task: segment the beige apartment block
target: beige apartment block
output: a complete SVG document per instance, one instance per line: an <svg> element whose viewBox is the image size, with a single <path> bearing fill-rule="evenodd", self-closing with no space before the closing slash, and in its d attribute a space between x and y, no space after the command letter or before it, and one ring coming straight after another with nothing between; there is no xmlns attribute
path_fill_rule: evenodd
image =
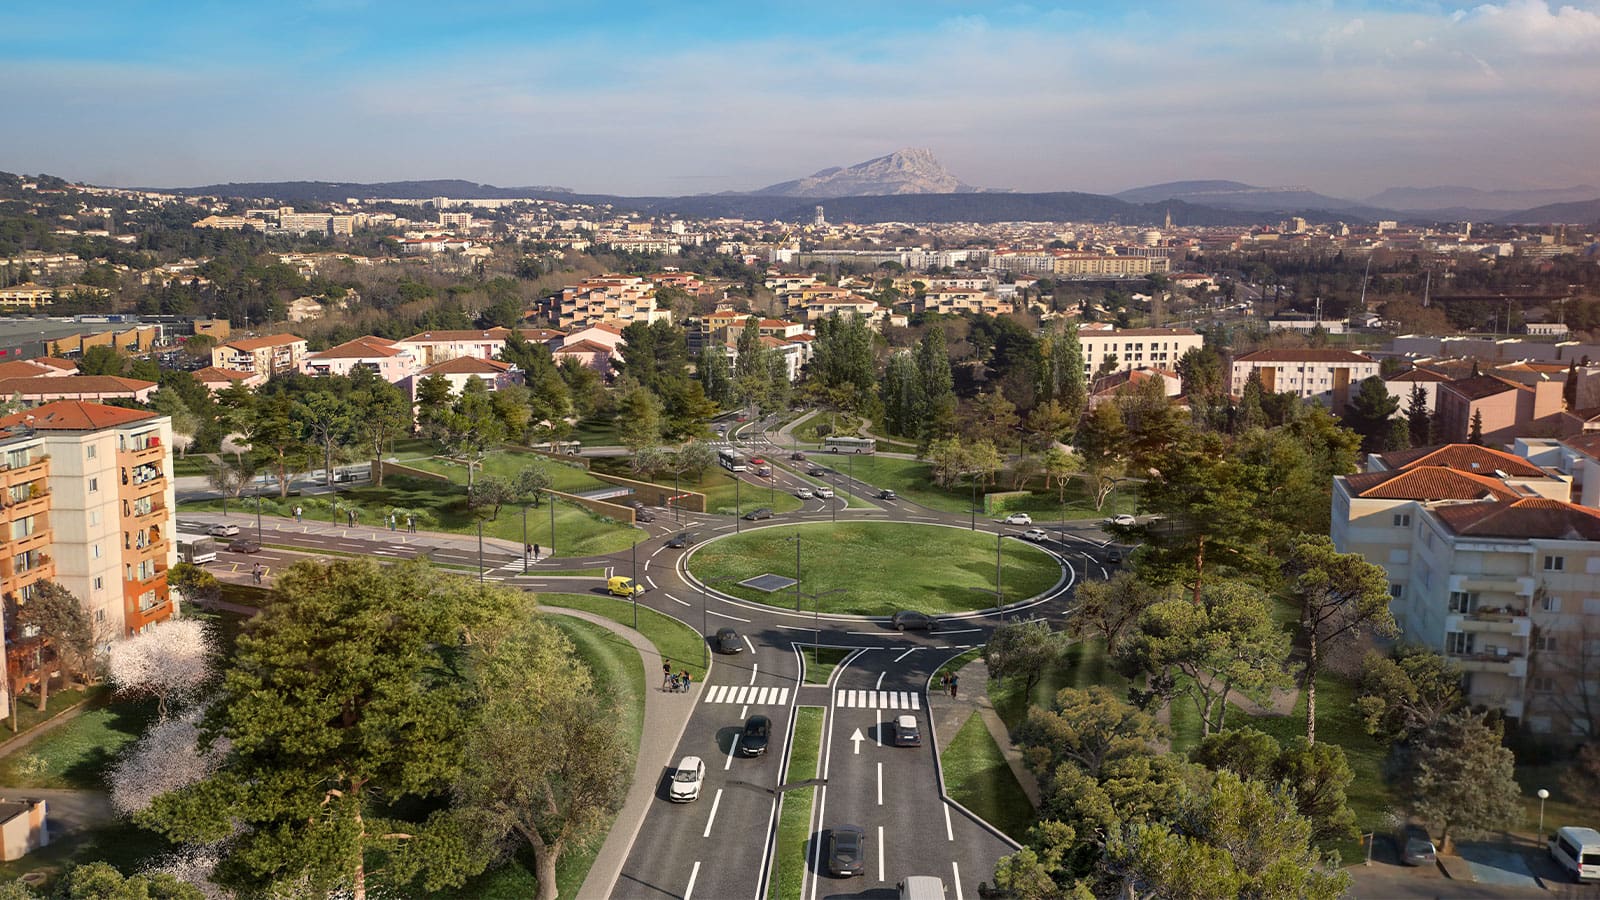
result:
<svg viewBox="0 0 1600 900"><path fill-rule="evenodd" d="M267 336L236 339L217 345L212 352L212 367L257 374L267 377L297 371L307 353L307 342L298 336L286 333Z"/></svg>
<svg viewBox="0 0 1600 900"><path fill-rule="evenodd" d="M1270 393L1292 393L1304 399L1315 399L1325 404L1336 414L1340 413L1350 398L1353 387L1361 381L1379 373L1378 361L1361 354L1344 350L1320 349L1270 349L1247 353L1234 359L1231 371L1231 392L1236 396L1241 395L1252 371L1259 373L1262 389Z"/></svg>
<svg viewBox="0 0 1600 900"><path fill-rule="evenodd" d="M1091 377L1107 359L1115 358L1117 371L1136 369L1158 369L1175 370L1178 361L1187 351L1203 347L1204 337L1193 330L1177 328L1140 328L1109 331L1079 330L1079 342L1085 365L1084 374Z"/></svg>

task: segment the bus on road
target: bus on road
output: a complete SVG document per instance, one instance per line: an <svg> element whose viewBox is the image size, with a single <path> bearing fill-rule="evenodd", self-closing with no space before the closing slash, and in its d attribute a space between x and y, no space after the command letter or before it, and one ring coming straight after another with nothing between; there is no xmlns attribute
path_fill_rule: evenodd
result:
<svg viewBox="0 0 1600 900"><path fill-rule="evenodd" d="M876 441L872 438L846 437L825 437L823 443L824 449L831 453L839 453L844 452L873 454L875 450Z"/></svg>
<svg viewBox="0 0 1600 900"><path fill-rule="evenodd" d="M206 535L178 532L177 537L179 560L195 565L201 565L217 560L218 542Z"/></svg>
<svg viewBox="0 0 1600 900"><path fill-rule="evenodd" d="M730 448L724 448L719 451L719 463L726 469L733 472L742 472L747 470L748 464L745 456Z"/></svg>

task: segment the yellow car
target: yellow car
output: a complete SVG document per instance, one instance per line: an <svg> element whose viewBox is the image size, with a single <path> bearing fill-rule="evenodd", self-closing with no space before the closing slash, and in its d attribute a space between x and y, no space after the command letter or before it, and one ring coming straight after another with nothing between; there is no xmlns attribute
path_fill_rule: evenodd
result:
<svg viewBox="0 0 1600 900"><path fill-rule="evenodd" d="M608 579L608 589L611 596L630 597L643 594L646 590L642 585L636 584L629 576L613 576Z"/></svg>

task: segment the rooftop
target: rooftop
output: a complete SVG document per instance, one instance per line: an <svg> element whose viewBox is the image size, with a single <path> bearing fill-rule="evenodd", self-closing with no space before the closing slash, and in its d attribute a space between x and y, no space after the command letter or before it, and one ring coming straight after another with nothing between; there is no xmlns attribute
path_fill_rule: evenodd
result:
<svg viewBox="0 0 1600 900"><path fill-rule="evenodd" d="M1498 470L1512 477L1542 477L1546 475L1545 470L1514 454L1479 445L1457 443L1447 445L1418 448L1380 454L1376 457L1389 469L1403 469L1421 466L1439 466L1465 472L1491 474Z"/></svg>
<svg viewBox="0 0 1600 900"><path fill-rule="evenodd" d="M1376 363L1372 358L1352 351L1333 349L1271 349L1259 350L1236 357L1234 362L1301 362L1324 363Z"/></svg>
<svg viewBox="0 0 1600 900"><path fill-rule="evenodd" d="M1470 401L1482 399L1515 390L1529 390L1526 386L1492 375L1479 375L1445 383L1443 387Z"/></svg>
<svg viewBox="0 0 1600 900"><path fill-rule="evenodd" d="M291 345L295 343L303 343L305 339L292 334L283 333L261 337L246 338L224 342L221 346L228 347L247 352L274 347Z"/></svg>
<svg viewBox="0 0 1600 900"><path fill-rule="evenodd" d="M59 400L0 418L0 428L22 425L42 431L92 431L157 418L157 413L144 410L135 410L85 401Z"/></svg>
<svg viewBox="0 0 1600 900"><path fill-rule="evenodd" d="M457 357L437 363L420 371L420 375L425 376L435 374L454 375L499 375L511 370L511 364L495 360L488 360L475 357Z"/></svg>
<svg viewBox="0 0 1600 900"><path fill-rule="evenodd" d="M1472 537L1588 541L1600 541L1600 511L1556 500L1541 498L1527 498L1508 503L1493 501L1439 507L1434 512L1445 524L1459 535Z"/></svg>
<svg viewBox="0 0 1600 900"><path fill-rule="evenodd" d="M1510 500L1523 496L1494 477L1456 470L1441 466L1422 465L1395 471L1363 473L1345 476L1352 496L1367 499L1402 499L1422 501L1499 499Z"/></svg>

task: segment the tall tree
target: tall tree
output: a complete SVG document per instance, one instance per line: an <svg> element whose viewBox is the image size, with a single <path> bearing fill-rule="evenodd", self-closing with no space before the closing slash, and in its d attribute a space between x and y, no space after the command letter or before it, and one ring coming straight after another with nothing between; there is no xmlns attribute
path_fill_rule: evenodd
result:
<svg viewBox="0 0 1600 900"><path fill-rule="evenodd" d="M38 710L43 713L47 708L50 678L58 672L68 679L88 672L93 664L97 637L93 621L80 599L58 583L49 580L36 583L30 596L6 610L11 626L6 637L8 648L31 650L39 677L38 691L39 697ZM54 649L54 654L46 654L46 648ZM23 637L31 631L33 637Z"/></svg>
<svg viewBox="0 0 1600 900"><path fill-rule="evenodd" d="M913 437L918 436L920 427L921 397L915 361L909 352L902 351L889 355L880 389L880 404L883 409L883 424L888 432L893 435Z"/></svg>
<svg viewBox="0 0 1600 900"><path fill-rule="evenodd" d="M1482 409L1474 409L1472 416L1470 420L1467 443L1482 446L1484 443L1484 432Z"/></svg>
<svg viewBox="0 0 1600 900"><path fill-rule="evenodd" d="M1128 449L1125 428L1119 407L1112 403L1100 403L1089 410L1079 424L1074 443L1083 461L1085 472L1089 476L1097 510L1100 508L1126 470Z"/></svg>
<svg viewBox="0 0 1600 900"><path fill-rule="evenodd" d="M1344 424L1362 436L1362 449L1367 452L1381 452L1386 449L1386 444L1390 431L1390 420L1399 407L1399 400L1390 394L1386 383L1378 376L1372 376L1361 381L1356 392L1347 405L1343 418Z"/></svg>
<svg viewBox="0 0 1600 900"><path fill-rule="evenodd" d="M1462 685L1462 672L1444 656L1424 648L1401 646L1392 657L1370 651L1365 658L1357 684L1356 708L1362 715L1368 732L1382 740L1393 742L1407 741L1430 730L1444 717L1461 708L1466 700Z"/></svg>
<svg viewBox="0 0 1600 900"><path fill-rule="evenodd" d="M443 374L435 373L422 378L416 385L416 414L417 422L425 435L435 440L440 440L443 420L447 417L451 409L453 390L448 379Z"/></svg>
<svg viewBox="0 0 1600 900"><path fill-rule="evenodd" d="M1302 680L1306 695L1306 742L1315 744L1316 706L1316 681L1325 655L1368 631L1384 637L1396 635L1398 627L1389 608L1390 596L1385 572L1356 553L1340 554L1326 535L1304 535L1292 548L1283 570L1291 582L1291 595L1299 611L1300 628L1308 647Z"/></svg>
<svg viewBox="0 0 1600 900"><path fill-rule="evenodd" d="M624 444L636 455L647 448L659 445L661 438L661 403L646 387L636 385L623 394L618 404L617 418L619 435Z"/></svg>
<svg viewBox="0 0 1600 900"><path fill-rule="evenodd" d="M357 409L349 400L347 379L340 379L340 383L332 385L319 385L325 389L306 392L293 403L292 413L308 441L317 445L322 451L326 484L335 485L333 466L335 458L358 435L360 419Z"/></svg>
<svg viewBox="0 0 1600 900"><path fill-rule="evenodd" d="M506 437L503 421L497 413L486 384L474 375L468 379L438 424L441 442L449 454L464 461L467 467L469 492L472 486L474 469L492 448L500 444Z"/></svg>
<svg viewBox="0 0 1600 900"><path fill-rule="evenodd" d="M279 392L258 402L251 411L250 427L245 433L253 455L277 480L280 499L287 499L293 479L308 469L314 456L315 448L306 439L304 431L295 418L293 402L287 392Z"/></svg>
<svg viewBox="0 0 1600 900"><path fill-rule="evenodd" d="M1097 635L1105 640L1107 656L1115 657L1120 647L1121 638L1134 628L1149 608L1161 600L1161 592L1141 580L1132 572L1120 571L1111 580L1102 582L1084 581L1079 584L1075 596L1075 610L1066 623L1067 633L1074 638L1083 639Z"/></svg>
<svg viewBox="0 0 1600 900"><path fill-rule="evenodd" d="M352 404L359 410L359 427L370 446L373 460L381 460L395 439L409 432L413 423L412 407L402 391L396 386L385 381L366 367L357 367L350 376ZM383 466L377 466L374 475L374 485L381 487L383 483Z"/></svg>
<svg viewBox="0 0 1600 900"><path fill-rule="evenodd" d="M984 660L992 677L999 679L1021 678L1023 682L1023 696L1029 696L1048 667L1060 657L1063 647L1060 633L1052 631L1048 622L1041 618L1024 622L1004 622L992 632L984 646Z"/></svg>
<svg viewBox="0 0 1600 900"><path fill-rule="evenodd" d="M1084 363L1078 327L1074 320L1058 319L1055 327L1045 333L1038 344L1041 358L1038 398L1042 403L1056 402L1069 422L1076 422L1084 408L1087 394L1084 373Z"/></svg>
<svg viewBox="0 0 1600 900"><path fill-rule="evenodd" d="M925 447L933 438L947 436L955 427L956 402L953 378L945 332L936 324L929 328L917 345L915 353L919 401L916 416L920 424L919 438Z"/></svg>
<svg viewBox="0 0 1600 900"><path fill-rule="evenodd" d="M1502 829L1522 818L1522 795L1513 774L1515 761L1512 751L1503 746L1500 728L1476 713L1462 711L1445 717L1423 737L1414 754L1408 786L1418 815L1438 828L1441 846L1448 852L1453 838Z"/></svg>
<svg viewBox="0 0 1600 900"><path fill-rule="evenodd" d="M1428 443L1430 432L1430 415L1427 404L1427 394L1421 384L1414 384L1409 394L1406 415L1410 439L1413 445L1424 445Z"/></svg>

